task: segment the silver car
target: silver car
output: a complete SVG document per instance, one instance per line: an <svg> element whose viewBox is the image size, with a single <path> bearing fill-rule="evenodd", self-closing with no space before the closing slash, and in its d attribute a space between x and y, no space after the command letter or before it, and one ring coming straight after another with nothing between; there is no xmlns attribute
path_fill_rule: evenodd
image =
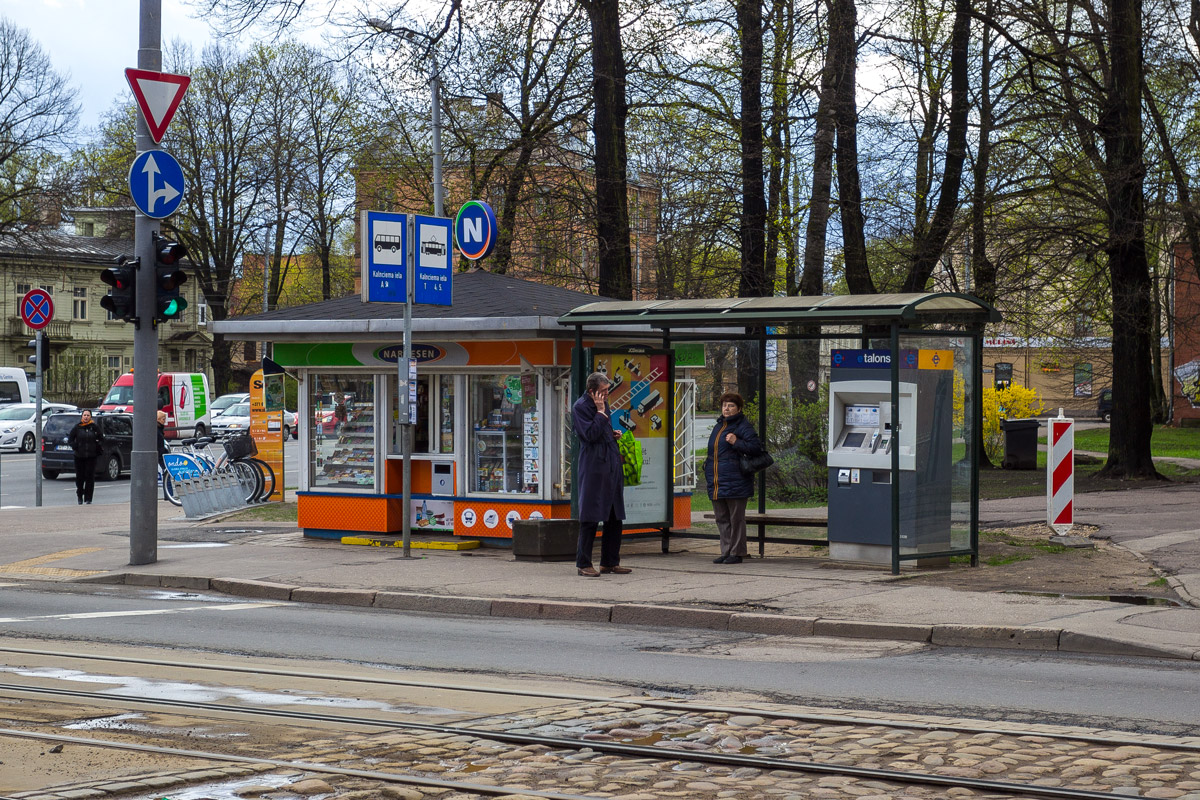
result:
<svg viewBox="0 0 1200 800"><path fill-rule="evenodd" d="M0 451L18 451L24 453L33 453L36 446L36 433L34 429L36 407L35 403L18 403L0 407ZM67 411L78 411L77 407L71 405L43 402L42 407L43 423L48 416Z"/></svg>

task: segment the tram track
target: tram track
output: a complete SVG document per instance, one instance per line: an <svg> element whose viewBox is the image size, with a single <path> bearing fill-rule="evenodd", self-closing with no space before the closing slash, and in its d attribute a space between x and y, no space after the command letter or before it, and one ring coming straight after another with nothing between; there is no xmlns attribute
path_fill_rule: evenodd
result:
<svg viewBox="0 0 1200 800"><path fill-rule="evenodd" d="M1111 732L1087 732L1046 725L1007 728L995 723L973 724L960 721L901 720L841 713L781 712L772 712L757 706L743 706L629 696L620 698L620 703L667 711L719 713L793 719L818 724L878 726L919 731L936 731L998 734L1017 737L1034 735L1047 738L1108 746L1141 746L1149 744L1157 748L1200 753L1200 740L1191 742L1172 737L1141 734L1134 736ZM107 662L150 667L353 683L478 694L590 703L612 702L613 697L587 694L395 678L364 674L344 674L263 667L252 667L58 651L0 646L0 653L94 662Z"/></svg>
<svg viewBox="0 0 1200 800"><path fill-rule="evenodd" d="M834 776L899 785L967 789L986 794L1011 797L1060 798L1064 800L1112 800L1113 792L980 779L911 770L883 769L803 760L684 749L503 731L494 728L402 721L303 711L243 707L217 703L111 694L40 686L0 684L0 692L13 696L31 695L75 702L98 702L145 709L240 715L293 722L331 723L348 727L412 731L550 749L554 751L592 752L629 759L756 770L763 772ZM0 735L166 754L183 757L258 764L417 785L447 787L488 796L521 794L566 800L596 797L571 793L532 791L527 787L476 784L466 781L448 781L374 770L363 770L319 763L255 757L224 752L187 750L113 741L95 737L77 737L0 728Z"/></svg>

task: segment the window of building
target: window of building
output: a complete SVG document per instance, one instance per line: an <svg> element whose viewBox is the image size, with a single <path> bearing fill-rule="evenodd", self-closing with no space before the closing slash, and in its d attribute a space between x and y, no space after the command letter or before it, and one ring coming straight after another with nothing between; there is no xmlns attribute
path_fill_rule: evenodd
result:
<svg viewBox="0 0 1200 800"><path fill-rule="evenodd" d="M32 289L32 285L28 283L21 283L19 282L15 284L15 294L19 297L24 295Z"/></svg>
<svg viewBox="0 0 1200 800"><path fill-rule="evenodd" d="M208 321L207 304L203 302L197 302L196 308L197 320L197 325L206 326Z"/></svg>
<svg viewBox="0 0 1200 800"><path fill-rule="evenodd" d="M310 382L309 408L313 411L309 468L312 488L371 489L375 487L376 450L375 446L376 404L373 377L342 373L314 373Z"/></svg>
<svg viewBox="0 0 1200 800"><path fill-rule="evenodd" d="M469 491L496 493L537 493L541 469L541 446L539 441L538 384L535 374L472 375L469 381L469 416L472 427L468 451L472 460L468 477Z"/></svg>
<svg viewBox="0 0 1200 800"><path fill-rule="evenodd" d="M1074 365L1074 397L1091 397L1093 393L1093 366L1089 363L1079 363Z"/></svg>
<svg viewBox="0 0 1200 800"><path fill-rule="evenodd" d="M87 289L84 287L74 287L73 292L73 307L72 320L86 321L88 317L87 300Z"/></svg>
<svg viewBox="0 0 1200 800"><path fill-rule="evenodd" d="M420 454L454 454L454 375L418 375L416 398L417 412L416 423L413 427L413 452ZM397 422L400 418L400 406L395 375L390 379L391 419ZM398 454L402 453L402 427L398 424L393 424L390 436L391 453Z"/></svg>
<svg viewBox="0 0 1200 800"><path fill-rule="evenodd" d="M110 355L106 357L106 369L108 376L108 384L111 385L123 374L122 369L122 358L118 355Z"/></svg>

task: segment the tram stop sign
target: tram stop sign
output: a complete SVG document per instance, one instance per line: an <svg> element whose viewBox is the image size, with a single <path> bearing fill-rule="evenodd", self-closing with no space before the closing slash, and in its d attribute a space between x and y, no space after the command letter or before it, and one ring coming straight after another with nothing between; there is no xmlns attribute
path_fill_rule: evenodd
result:
<svg viewBox="0 0 1200 800"><path fill-rule="evenodd" d="M21 301L20 306L21 318L29 328L39 331L48 326L54 317L54 305L51 296L44 289L36 288L26 292Z"/></svg>

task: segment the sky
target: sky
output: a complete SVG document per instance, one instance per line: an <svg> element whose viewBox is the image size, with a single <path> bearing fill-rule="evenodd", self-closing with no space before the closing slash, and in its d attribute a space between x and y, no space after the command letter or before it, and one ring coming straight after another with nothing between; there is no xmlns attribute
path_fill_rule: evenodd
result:
<svg viewBox="0 0 1200 800"><path fill-rule="evenodd" d="M85 128L98 126L102 115L120 95L122 100L133 99L123 69L137 66L139 0L0 0L0 15L28 31L48 56L55 70L66 77L79 93L80 125ZM164 43L180 38L199 49L212 38L208 24L191 17L192 8L178 0L162 0L162 37Z"/></svg>

